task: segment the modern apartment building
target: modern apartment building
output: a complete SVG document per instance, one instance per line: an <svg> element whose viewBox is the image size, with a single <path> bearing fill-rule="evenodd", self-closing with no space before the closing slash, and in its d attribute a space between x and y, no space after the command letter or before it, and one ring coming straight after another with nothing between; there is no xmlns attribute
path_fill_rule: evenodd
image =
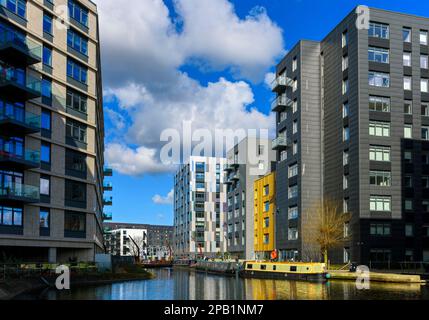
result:
<svg viewBox="0 0 429 320"><path fill-rule="evenodd" d="M93 261L96 253L104 252L102 222L104 205L111 203L111 199L103 200L103 182L105 174L103 170L104 134L98 17L96 4L88 0L14 0L0 2L0 257L10 261L52 262ZM70 24L60 22L67 17L58 15L68 8Z"/></svg>
<svg viewBox="0 0 429 320"><path fill-rule="evenodd" d="M147 229L139 229L133 228L131 229L121 228L119 229L115 229L110 231L105 234L105 244L108 252L116 256L127 256L140 257L142 260L147 258L147 250L148 244Z"/></svg>
<svg viewBox="0 0 429 320"><path fill-rule="evenodd" d="M271 257L271 253L276 249L275 242L275 231L276 211L275 196L276 188L275 181L276 173L272 172L254 182L254 252L257 260L269 260Z"/></svg>
<svg viewBox="0 0 429 320"><path fill-rule="evenodd" d="M352 213L351 221L344 226L344 233L350 240L331 254L334 262L352 261L377 266L403 261L429 261L429 142L428 41L429 19L421 17L371 8L369 24L356 24L358 17L354 9L322 42L301 41L279 64L273 88L278 95L273 111L277 112L278 131L277 203L279 214L277 220L277 249L295 250L294 254L288 252L284 258L294 257L305 260L305 236L315 225L306 206L322 195L343 203L343 211ZM287 134L282 136L284 119Z"/></svg>
<svg viewBox="0 0 429 320"><path fill-rule="evenodd" d="M254 204L254 181L270 172L272 168L272 162L275 162L276 154L271 147L271 140L247 137L227 152L227 162L224 169L225 173L225 179L227 186L227 206L226 223L227 245L227 252L236 258L243 259L254 259L254 216L253 212Z"/></svg>
<svg viewBox="0 0 429 320"><path fill-rule="evenodd" d="M226 250L226 244L224 232L224 227L226 211L226 185L224 179L223 169L227 159L221 158L191 156L188 163L181 166L175 175L174 182L174 244L173 249L175 257L187 257L194 258L200 255L208 257L214 257L219 254L223 254Z"/></svg>
<svg viewBox="0 0 429 320"><path fill-rule="evenodd" d="M110 253L114 254L114 250L112 248L113 239L111 236L111 230L124 229L131 230L135 229L146 230L147 239L146 244L146 253L145 258L151 260L156 260L169 259L173 253L172 251L173 241L173 233L174 227L172 226L140 224L126 223L116 223L104 223L104 227L106 231L105 236L106 249Z"/></svg>

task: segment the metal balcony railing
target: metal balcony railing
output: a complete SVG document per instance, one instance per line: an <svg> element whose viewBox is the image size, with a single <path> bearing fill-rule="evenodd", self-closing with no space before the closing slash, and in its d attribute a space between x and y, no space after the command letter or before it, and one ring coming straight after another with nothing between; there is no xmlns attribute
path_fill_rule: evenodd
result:
<svg viewBox="0 0 429 320"><path fill-rule="evenodd" d="M274 79L271 85L271 88L273 92L277 92L285 90L289 85L290 88L293 84L293 80L289 78L284 74L279 76Z"/></svg>
<svg viewBox="0 0 429 320"><path fill-rule="evenodd" d="M273 150L277 150L286 149L289 145L286 137L282 136L280 136L278 137L272 141L272 148Z"/></svg>
<svg viewBox="0 0 429 320"><path fill-rule="evenodd" d="M273 112L279 112L284 111L287 107L291 107L293 105L293 101L290 99L284 94L277 97L272 101L271 106Z"/></svg>

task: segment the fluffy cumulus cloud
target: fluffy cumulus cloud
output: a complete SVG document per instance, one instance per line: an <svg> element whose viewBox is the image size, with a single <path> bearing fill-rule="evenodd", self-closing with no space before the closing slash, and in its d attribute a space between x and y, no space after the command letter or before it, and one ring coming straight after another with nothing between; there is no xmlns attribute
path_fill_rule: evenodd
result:
<svg viewBox="0 0 429 320"><path fill-rule="evenodd" d="M174 194L174 190L172 189L166 196L162 196L158 194L154 195L152 199L152 201L156 204L165 205L169 205L173 204Z"/></svg>
<svg viewBox="0 0 429 320"><path fill-rule="evenodd" d="M103 0L98 4L100 13L103 71L106 100L115 99L122 112L126 112L132 120L125 133L107 145L106 159L115 169L124 174L137 175L147 172L162 172L169 171L159 162L160 135L163 130L169 128L181 130L183 121L192 121L192 128L256 129L263 128L272 129L274 125L272 116L263 114L251 105L254 101L251 85L267 81L267 72L283 52L282 30L271 21L266 11L259 7L255 8L245 17L238 17L231 2L227 0L173 0L173 8L168 8L162 0L129 0L126 6L117 6L117 0ZM222 78L204 85L180 70L184 65L199 68L201 72L226 71L226 76L231 75L233 79ZM110 109L109 118L115 119L121 129L124 125L123 118Z"/></svg>

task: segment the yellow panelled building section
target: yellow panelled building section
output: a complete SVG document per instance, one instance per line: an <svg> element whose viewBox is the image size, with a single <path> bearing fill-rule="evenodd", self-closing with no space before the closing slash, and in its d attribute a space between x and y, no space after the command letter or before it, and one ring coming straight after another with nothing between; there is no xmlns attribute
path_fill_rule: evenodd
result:
<svg viewBox="0 0 429 320"><path fill-rule="evenodd" d="M275 250L275 213L276 209L275 200L275 172L273 172L259 179L254 182L254 249L257 259L269 259L271 251Z"/></svg>

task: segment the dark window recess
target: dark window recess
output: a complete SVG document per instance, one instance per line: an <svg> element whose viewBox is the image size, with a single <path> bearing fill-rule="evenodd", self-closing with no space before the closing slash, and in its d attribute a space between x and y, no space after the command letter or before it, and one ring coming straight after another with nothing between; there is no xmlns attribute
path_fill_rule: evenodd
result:
<svg viewBox="0 0 429 320"><path fill-rule="evenodd" d="M66 149L65 166L65 174L71 176L83 179L86 179L87 175L86 155L82 153L68 149Z"/></svg>
<svg viewBox="0 0 429 320"><path fill-rule="evenodd" d="M69 89L67 91L67 97L66 102L67 112L81 118L86 120L87 118L87 97L73 90Z"/></svg>
<svg viewBox="0 0 429 320"><path fill-rule="evenodd" d="M74 238L85 238L86 236L86 215L85 213L81 213L69 211L65 211L65 217L64 222L65 220L64 229L64 235L65 237Z"/></svg>
<svg viewBox="0 0 429 320"><path fill-rule="evenodd" d="M86 135L87 131L87 127L86 125L79 122L71 119L67 119L66 126L66 143L75 147L86 149L87 144L86 143L87 139Z"/></svg>
<svg viewBox="0 0 429 320"><path fill-rule="evenodd" d="M297 272L297 266L291 266L290 269L291 272Z"/></svg>
<svg viewBox="0 0 429 320"><path fill-rule="evenodd" d="M65 206L75 207L80 208L86 208L86 199L87 195L86 188L86 184L84 183L74 181L70 180L65 180Z"/></svg>
<svg viewBox="0 0 429 320"><path fill-rule="evenodd" d="M262 270L266 270L266 265L260 265L260 269Z"/></svg>
<svg viewBox="0 0 429 320"><path fill-rule="evenodd" d="M253 269L253 264L247 264L247 268L249 269Z"/></svg>

